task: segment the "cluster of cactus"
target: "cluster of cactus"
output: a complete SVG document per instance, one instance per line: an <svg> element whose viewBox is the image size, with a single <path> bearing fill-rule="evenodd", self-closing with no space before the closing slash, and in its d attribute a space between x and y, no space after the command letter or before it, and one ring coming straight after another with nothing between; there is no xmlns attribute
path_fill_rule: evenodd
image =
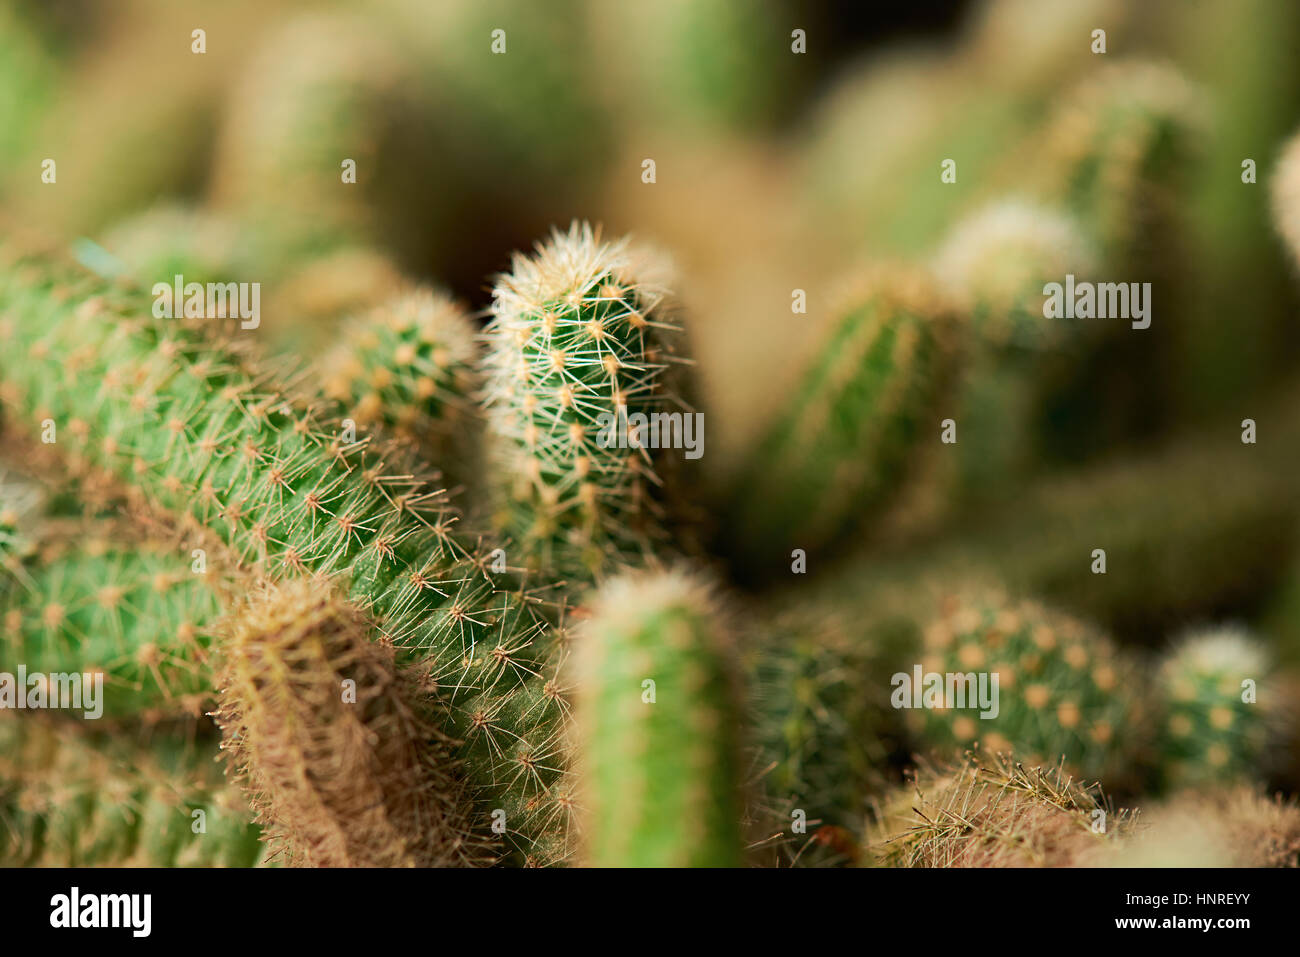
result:
<svg viewBox="0 0 1300 957"><path fill-rule="evenodd" d="M839 284L777 410L704 468L684 444L727 386L694 337L712 321L664 252L576 220L510 260L481 316L417 274L425 260L479 262L453 240L496 241L494 216L477 232L447 195L500 179L521 231L551 217L546 190L571 200L629 122L584 89L554 27L506 0L441 4L439 36L412 29L424 5L382 0L373 21L325 11L278 24L226 105L208 206L159 205L101 232L131 188L78 219L97 242L0 241L0 673L76 674L104 680L102 732L64 715L0 714L0 863L340 866L742 866L865 862L897 866L1085 866L1140 862L1166 854L1160 830L1231 807L1235 823L1206 841L1248 865L1296 864L1300 810L1259 796L1261 784L1296 785L1269 757L1284 683L1262 636L1216 626L1155 657L1154 647L1198 622L1251 616L1300 555L1300 516L1285 451L1300 440L1300 402L1285 392L1257 445L1214 417L1171 429L1180 338L1046 315L1045 284L1066 278L1156 279L1173 304L1190 189L1211 111L1177 68L1143 62L1094 66L1072 92L1045 61L1015 64L946 100L946 83L985 59L1005 11L988 17L956 57L898 61L840 89L796 165L816 184L795 201L828 237L825 274ZM697 50L735 32L785 48L779 15L720 0L633 12L565 0L603 45L599 56L653 116L646 128L756 135L755 89L774 97L783 75ZM230 317L159 316L152 285L259 275L283 282L262 338ZM1289 148L1272 185L1278 232L1300 247L1299 146ZM1102 444L1161 434L1168 446L1118 462L1086 461ZM894 143L865 162L856 117L880 114ZM170 106L214 113L220 90L205 73ZM988 714L945 693L991 678L997 699ZM1100 795L1155 799L1150 830ZM661 89L651 51L665 42L686 61ZM176 154L152 174L162 184L195 175L194 158ZM932 109L913 117L900 83L924 78ZM618 53L633 23L654 39L634 57ZM484 45L477 55L454 39L473 29ZM436 115L447 147L417 123ZM199 766L222 753L226 779ZM850 211L818 209L821 192Z"/></svg>

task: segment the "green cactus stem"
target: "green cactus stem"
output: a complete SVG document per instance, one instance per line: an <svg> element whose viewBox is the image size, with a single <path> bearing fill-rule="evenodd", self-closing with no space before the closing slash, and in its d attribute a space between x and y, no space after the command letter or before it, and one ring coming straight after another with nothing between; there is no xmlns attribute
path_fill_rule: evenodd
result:
<svg viewBox="0 0 1300 957"><path fill-rule="evenodd" d="M576 713L585 862L592 866L739 866L743 851L737 707L718 618L707 589L681 572L630 574L608 581L599 593L576 647L577 694Z"/></svg>
<svg viewBox="0 0 1300 957"><path fill-rule="evenodd" d="M734 482L725 543L742 563L772 566L789 561L792 548L813 551L851 534L862 520L887 501L905 476L915 449L925 441L940 442L939 399L950 377L955 347L955 314L946 299L935 292L932 277L923 271L903 269L875 274L844 299L831 334L786 407L755 446Z"/></svg>
<svg viewBox="0 0 1300 957"><path fill-rule="evenodd" d="M1141 768L1147 718L1139 695L1142 673L1103 636L1076 621L1030 602L1016 601L984 591L954 597L943 616L926 627L921 689L910 674L906 686L894 691L910 709L918 698L924 706L908 713L929 744L947 750L979 744L985 752L1016 752L1028 762L1055 764L1060 761L1077 774L1114 784ZM993 708L985 708L978 696L980 678L999 681ZM951 690L962 689L965 702L949 698L949 674L958 677ZM942 676L941 692L930 702L931 675ZM975 682L962 682L972 674Z"/></svg>
<svg viewBox="0 0 1300 957"><path fill-rule="evenodd" d="M510 274L500 277L494 290L486 389L491 475L501 487L497 522L524 553L526 563L581 580L598 574L618 557L646 556L665 536L664 488L686 451L681 448L650 448L655 435L637 429L642 417L667 414L684 430L691 410L684 406L679 389L679 328L665 264L623 241L607 243L589 225L574 223L566 234L557 231L530 257L516 254Z"/></svg>

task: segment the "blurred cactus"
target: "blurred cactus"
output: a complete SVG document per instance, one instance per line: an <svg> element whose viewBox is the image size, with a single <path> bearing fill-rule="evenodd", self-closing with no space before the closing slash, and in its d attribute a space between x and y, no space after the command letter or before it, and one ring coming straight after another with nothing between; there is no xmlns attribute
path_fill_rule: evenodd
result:
<svg viewBox="0 0 1300 957"><path fill-rule="evenodd" d="M1278 705L1270 699L1269 664L1264 648L1253 638L1239 629L1221 628L1192 634L1166 656L1159 670L1159 687L1164 710L1158 745L1166 784L1176 787L1259 780L1263 778L1263 758L1270 736L1271 716L1278 713Z"/></svg>
<svg viewBox="0 0 1300 957"><path fill-rule="evenodd" d="M326 582L299 582L253 597L223 647L222 705L217 717L224 730L223 743L272 845L284 852L285 863L312 866L442 866L474 863L485 855L463 819L451 742L436 731L416 675L397 669L392 648L371 641L372 623L331 592Z"/></svg>
<svg viewBox="0 0 1300 957"><path fill-rule="evenodd" d="M262 862L264 849L241 796L223 782L213 758L217 749L212 742L139 744L89 733L66 724L0 714L0 865L15 866L87 867L251 866Z"/></svg>
<svg viewBox="0 0 1300 957"><path fill-rule="evenodd" d="M1131 814L1111 810L1096 788L1084 788L1058 768L1027 767L1009 756L982 755L951 768L920 769L914 781L886 799L873 829L869 849L876 862L890 867L1039 867L1087 866L1095 862L1135 827Z"/></svg>
<svg viewBox="0 0 1300 957"><path fill-rule="evenodd" d="M935 414L955 360L955 312L923 271L880 272L845 296L834 327L792 398L742 466L728 497L731 511L726 538L741 563L768 568L789 560L792 548L821 549L850 534L897 489L922 438L931 428L934 442L940 441L940 417Z"/></svg>
<svg viewBox="0 0 1300 957"><path fill-rule="evenodd" d="M212 678L207 659L212 637L211 627L220 613L220 597L204 576L193 573L188 553L140 543L125 548L92 538L86 541L44 544L23 568L18 587L0 590L0 620L4 625L3 658L7 671L20 662L31 674L103 673L103 697L97 702L105 718L140 717L151 720L188 714L197 717L212 698Z"/></svg>
<svg viewBox="0 0 1300 957"><path fill-rule="evenodd" d="M472 468L473 425L476 418L476 331L461 306L439 292L421 289L406 293L346 323L337 346L321 361L326 394L342 403L343 414L363 428L379 427L416 443L426 459L444 469L466 477Z"/></svg>
<svg viewBox="0 0 1300 957"><path fill-rule="evenodd" d="M576 645L578 766L580 799L585 810L582 839L586 864L606 867L739 866L742 855L738 718L727 640L707 589L682 573L627 574L604 584Z"/></svg>
<svg viewBox="0 0 1300 957"><path fill-rule="evenodd" d="M1014 752L1030 763L1062 763L1075 774L1112 783L1137 774L1142 768L1146 718L1138 691L1143 677L1135 664L1114 649L1107 639L1073 620L1035 605L983 593L952 600L944 616L926 628L923 673L974 675L975 681L957 684L965 699L959 712L949 700L912 713L930 744L948 748L978 744L984 752ZM982 712L977 690L980 676L998 677L994 708Z"/></svg>

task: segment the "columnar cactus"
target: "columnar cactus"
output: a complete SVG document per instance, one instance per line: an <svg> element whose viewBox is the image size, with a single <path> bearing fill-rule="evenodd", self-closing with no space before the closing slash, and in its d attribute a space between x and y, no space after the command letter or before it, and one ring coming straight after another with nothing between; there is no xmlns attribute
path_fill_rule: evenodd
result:
<svg viewBox="0 0 1300 957"><path fill-rule="evenodd" d="M950 303L935 288L929 273L904 268L893 272L878 271L845 297L828 338L791 399L748 456L732 488L727 543L743 563L769 567L788 560L793 547L811 551L843 538L895 492L909 465L910 455L923 441L940 441L939 400L949 380L955 352L955 315Z"/></svg>
<svg viewBox="0 0 1300 957"><path fill-rule="evenodd" d="M642 556L665 538L661 489L682 449L651 447L653 434L637 428L643 417L669 413L684 427L680 380L679 327L666 265L653 255L622 242L607 243L588 225L574 223L566 234L557 231L530 257L515 255L511 273L500 277L494 289L486 393L492 475L503 486L497 521L530 563L580 580L598 574L615 559Z"/></svg>
<svg viewBox="0 0 1300 957"><path fill-rule="evenodd" d="M444 294L426 288L408 292L346 323L339 342L323 361L326 394L342 403L343 414L365 430L376 426L415 442L428 460L447 472L453 462L459 465L453 472L463 477L470 471L476 410L475 330L462 307Z"/></svg>
<svg viewBox="0 0 1300 957"><path fill-rule="evenodd" d="M1166 656L1158 672L1162 708L1159 743L1161 767L1166 783L1173 786L1202 785L1208 782L1229 783L1263 778L1262 763L1273 717L1278 712L1277 703L1270 699L1268 676L1271 669L1263 645L1241 629L1226 627L1193 633Z"/></svg>
<svg viewBox="0 0 1300 957"><path fill-rule="evenodd" d="M378 632L412 656L423 658L446 687L451 722L471 750L481 749L472 792L485 809L512 808L508 834L525 853L547 863L563 858L565 817L556 811L563 768L556 744L565 704L549 660L553 634L544 607L547 597L533 588L515 600L509 575L498 581L475 546L453 533L454 517L442 494L427 489L400 453L375 450L367 440L345 445L340 419L280 391L240 354L185 322L154 320L140 296L37 258L0 267L1 368L19 423L31 428L48 417L57 418L64 456L80 457L130 483L157 508L201 525L242 559L275 579L335 574L346 576L348 594L378 621ZM527 775L528 787L511 788L520 773Z"/></svg>
<svg viewBox="0 0 1300 957"><path fill-rule="evenodd" d="M198 717L213 695L208 653L221 604L218 586L206 575L194 573L189 553L143 542L126 548L93 538L87 541L42 544L37 555L23 566L18 586L0 590L1 651L8 670L21 663L29 673L103 674L102 717L110 720L131 716L153 720L187 714Z"/></svg>
<svg viewBox="0 0 1300 957"><path fill-rule="evenodd" d="M83 723L51 722L37 717L0 713L0 864L7 866L83 867L88 866L220 866L247 867L262 862L264 848L240 793L224 782L215 762L216 744L202 740L184 745L167 742L145 745L85 732Z"/></svg>
<svg viewBox="0 0 1300 957"><path fill-rule="evenodd" d="M582 838L585 863L594 866L736 866L741 863L743 844L737 704L727 656L731 653L709 590L682 572L628 574L605 583L577 640L574 668L579 691L576 709L580 803L585 811Z"/></svg>
<svg viewBox="0 0 1300 957"><path fill-rule="evenodd" d="M1027 760L1054 764L1062 759L1072 772L1111 782L1138 769L1143 741L1143 707L1137 692L1142 677L1134 664L1113 648L1108 640L1074 620L1036 605L982 592L953 599L943 616L926 628L922 684L928 690L926 675L940 675L943 689L933 701L923 696L923 708L909 712L930 743L950 748L980 743L986 752L1015 751ZM989 709L977 698L982 675L990 692L994 675L999 684ZM965 698L960 711L949 697L949 675L955 675ZM974 675L974 683L961 678Z"/></svg>
<svg viewBox="0 0 1300 957"><path fill-rule="evenodd" d="M222 705L218 715L226 748L272 845L283 850L286 863L313 866L442 866L472 863L484 856L464 817L458 778L449 741L436 732L417 676L396 667L393 648L371 641L372 624L322 582L303 581L256 596L239 617L223 649Z"/></svg>
<svg viewBox="0 0 1300 957"><path fill-rule="evenodd" d="M954 767L918 770L914 781L886 799L873 830L868 850L881 865L902 867L1036 867L1085 866L1105 860L1104 855L1134 829L1134 818L1124 811L1113 812L1096 788L1085 788L1057 767L1028 766L1007 755L978 755Z"/></svg>

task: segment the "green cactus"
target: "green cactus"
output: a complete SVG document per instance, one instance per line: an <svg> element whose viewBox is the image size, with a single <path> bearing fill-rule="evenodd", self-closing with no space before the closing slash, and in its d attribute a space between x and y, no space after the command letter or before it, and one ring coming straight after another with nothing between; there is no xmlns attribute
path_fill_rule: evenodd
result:
<svg viewBox="0 0 1300 957"><path fill-rule="evenodd" d="M393 649L371 641L372 624L322 582L306 581L258 595L245 607L223 648L222 705L217 718L224 731L223 743L271 844L282 851L288 864L311 866L442 866L471 864L484 859L482 841L475 838L464 818L451 741L436 733L417 675L396 668Z"/></svg>
<svg viewBox="0 0 1300 957"><path fill-rule="evenodd" d="M925 272L904 269L877 273L846 297L830 335L788 404L747 457L730 492L730 517L725 541L742 563L770 567L789 560L793 547L811 551L847 536L894 492L905 475L915 449L928 439L940 442L939 402L952 372L956 335L954 311Z"/></svg>
<svg viewBox="0 0 1300 957"><path fill-rule="evenodd" d="M1160 697L1163 706L1158 744L1164 783L1176 787L1258 780L1264 777L1263 762L1277 705L1270 697L1268 656L1262 644L1238 628L1218 628L1191 634L1165 657L1158 672Z"/></svg>
<svg viewBox="0 0 1300 957"><path fill-rule="evenodd" d="M1042 364L1071 359L1069 346L1080 331L1079 326L1043 317L1043 289L1046 282L1060 282L1067 273L1082 277L1093 274L1095 255L1075 222L1053 210L1016 199L986 206L955 226L934 258L931 268L969 318L973 340L961 378L957 399L959 437L956 446L958 483L963 491L986 494L1023 474L1034 452L1032 434L1043 381Z"/></svg>
<svg viewBox="0 0 1300 957"><path fill-rule="evenodd" d="M198 717L212 698L212 680L207 658L212 639L211 626L218 618L222 598L207 576L193 573L190 553L142 543L127 549L94 538L85 541L43 544L37 556L23 566L19 587L0 590L0 612L4 625L3 657L10 665L23 664L29 673L103 674L102 716L109 719L137 716L152 720L186 714Z"/></svg>
<svg viewBox="0 0 1300 957"><path fill-rule="evenodd" d="M473 432L477 412L476 331L462 307L443 294L425 288L404 293L344 325L341 340L321 362L326 394L341 403L343 414L363 428L377 427L415 442L426 459L445 471L467 479L474 467Z"/></svg>
<svg viewBox="0 0 1300 957"><path fill-rule="evenodd" d="M1098 865L1136 829L1136 817L1129 812L1114 810L1096 787L1083 787L1058 767L1027 766L1008 755L978 755L952 767L919 769L915 780L887 800L878 813L868 850L877 863L897 867L1062 867Z"/></svg>
<svg viewBox="0 0 1300 957"><path fill-rule="evenodd" d="M679 354L678 327L664 263L624 242L606 243L587 225L574 223L566 234L556 231L532 258L516 255L511 273L500 278L494 290L493 318L488 328L486 403L492 476L500 487L497 522L525 554L527 564L544 567L555 575L585 579L606 569L616 558L644 556L665 537L662 500L682 449L650 447L653 435L633 431L643 416L671 413L684 428L677 367L686 360Z"/></svg>
<svg viewBox="0 0 1300 957"><path fill-rule="evenodd" d="M1014 751L1032 762L1063 763L1075 773L1113 783L1140 770L1142 760L1144 716L1138 667L1114 649L1106 638L1071 619L1035 605L984 592L953 599L943 616L926 628L922 671L923 707L908 713L927 741L942 749L979 743L986 752ZM992 709L983 710L976 696L978 687L960 676L997 676L999 684ZM949 697L929 698L931 674L940 675L966 699L959 709ZM895 693L906 699L907 684ZM956 686L945 678L949 675L958 675ZM912 708L914 699L901 704Z"/></svg>
<svg viewBox="0 0 1300 957"><path fill-rule="evenodd" d="M183 745L169 739L136 743L118 736L99 735L35 717L0 713L0 864L7 866L48 866L247 867L261 863L265 847L239 792L225 784L214 760L216 744L202 740Z"/></svg>
<svg viewBox="0 0 1300 957"><path fill-rule="evenodd" d="M457 536L444 495L424 488L414 466L395 450L374 450L366 440L344 445L339 419L279 390L232 346L224 346L185 321L154 320L138 292L113 290L97 279L30 257L0 266L1 372L14 396L18 423L40 422L48 414L64 424L61 451L70 459L83 458L134 487L157 509L201 525L244 561L276 579L345 574L349 596L378 620L380 633L412 657L422 658L445 687L451 726L474 755L472 793L486 809L507 809L511 842L532 859L547 863L564 859L568 808L559 744L565 703L555 675L554 640L564 624L549 612L546 592L531 585L521 592L509 573L497 579L469 533Z"/></svg>
<svg viewBox="0 0 1300 957"><path fill-rule="evenodd" d="M585 814L582 837L585 863L594 866L739 866L743 851L737 706L718 616L708 589L682 572L630 574L608 581L600 591L577 644L575 665L579 698L575 705L582 804Z"/></svg>

